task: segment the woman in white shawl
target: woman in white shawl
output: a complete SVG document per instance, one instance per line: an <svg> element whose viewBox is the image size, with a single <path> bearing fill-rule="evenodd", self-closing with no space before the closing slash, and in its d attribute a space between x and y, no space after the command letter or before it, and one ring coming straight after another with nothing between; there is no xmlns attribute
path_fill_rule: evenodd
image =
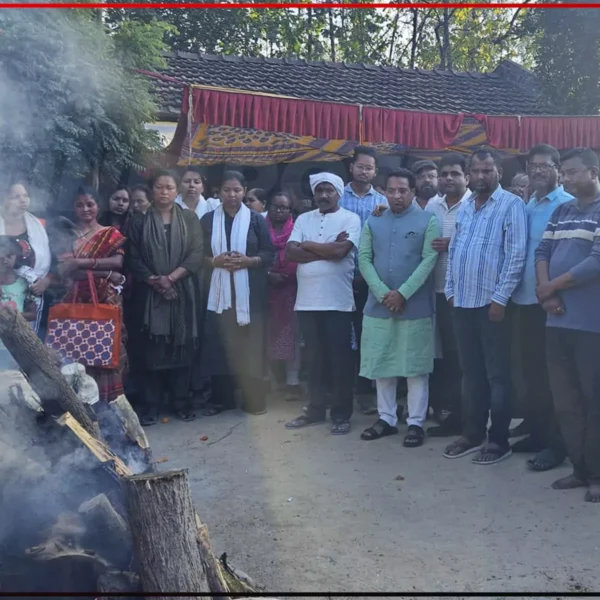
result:
<svg viewBox="0 0 600 600"><path fill-rule="evenodd" d="M266 412L264 384L266 349L267 270L274 258L274 249L266 220L258 213L249 209L243 202L247 189L243 175L235 171L225 171L220 189L221 205L201 219L205 242L204 255L206 270L207 311L199 361L198 375L212 378L212 404L203 412L208 415L235 408L234 393L237 387L242 393L242 407L247 413L260 414Z"/></svg>
<svg viewBox="0 0 600 600"><path fill-rule="evenodd" d="M18 182L11 185L5 194L0 217L0 235L6 235L15 240L21 248L23 253L23 264L16 272L28 281L30 290L36 299L37 314L34 329L38 331L43 305L42 299L44 293L50 284L49 272L51 263L51 255L48 237L42 222L29 212L30 200L26 187L22 183Z"/></svg>

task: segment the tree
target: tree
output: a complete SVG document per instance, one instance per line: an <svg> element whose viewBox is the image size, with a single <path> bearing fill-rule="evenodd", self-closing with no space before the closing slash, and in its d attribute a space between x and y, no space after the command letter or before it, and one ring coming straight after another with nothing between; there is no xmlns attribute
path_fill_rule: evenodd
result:
<svg viewBox="0 0 600 600"><path fill-rule="evenodd" d="M155 108L148 90L148 82L120 61L129 61L130 66L151 66L153 53L159 59L164 46L144 39L137 25L131 23L113 38L98 24L92 11L30 10L10 10L0 11L0 154L4 173L27 177L34 185L57 192L63 179L86 177L90 172L114 178L125 168L138 164L144 152L159 148L158 134L145 129L145 124L154 120ZM164 26L156 25L151 33L165 31Z"/></svg>
<svg viewBox="0 0 600 600"><path fill-rule="evenodd" d="M532 31L538 32L539 37L535 54L536 65L535 71L541 81L546 95L563 114L597 114L600 108L600 14L598 10L584 9L542 9L530 15L529 25Z"/></svg>

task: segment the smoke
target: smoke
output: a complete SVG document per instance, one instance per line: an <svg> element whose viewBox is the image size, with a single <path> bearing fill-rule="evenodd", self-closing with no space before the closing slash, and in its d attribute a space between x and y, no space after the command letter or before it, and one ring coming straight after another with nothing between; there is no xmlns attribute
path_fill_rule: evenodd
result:
<svg viewBox="0 0 600 600"><path fill-rule="evenodd" d="M23 178L31 185L32 212L42 212L53 197L58 205L50 207L61 211L70 209L74 191L84 178L93 178L94 168L101 165L114 176L117 165L124 165L137 141L140 145L140 115L143 99L134 97L134 78L116 61L114 47L110 37L93 19L94 12L87 10L5 9L0 12L0 158L3 179Z"/></svg>
<svg viewBox="0 0 600 600"><path fill-rule="evenodd" d="M54 419L42 411L36 397L19 371L8 371L0 376L0 515L0 581L5 581L4 576L25 569L25 587L28 572L32 576L32 569L61 552L75 552L85 543L85 552L91 551L114 566L123 565L123 551L113 552L103 530L101 535L94 534L84 526L78 513L81 505L99 494L105 494L118 513L125 515L124 500L120 481L108 467L100 462L69 428L59 426ZM103 409L98 415L98 420L105 438L113 451L137 474L148 468L148 457L124 436L122 425L111 408L102 404Z"/></svg>

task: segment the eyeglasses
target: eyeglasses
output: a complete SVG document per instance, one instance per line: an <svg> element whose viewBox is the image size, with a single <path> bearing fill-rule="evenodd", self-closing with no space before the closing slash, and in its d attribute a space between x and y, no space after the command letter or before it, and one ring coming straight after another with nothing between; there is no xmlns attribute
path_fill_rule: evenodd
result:
<svg viewBox="0 0 600 600"><path fill-rule="evenodd" d="M290 207L284 206L278 206L274 205L270 208L275 212L287 212L291 210Z"/></svg>
<svg viewBox="0 0 600 600"><path fill-rule="evenodd" d="M527 170L531 172L548 172L551 170L556 168L556 165L553 163L531 163L527 165Z"/></svg>

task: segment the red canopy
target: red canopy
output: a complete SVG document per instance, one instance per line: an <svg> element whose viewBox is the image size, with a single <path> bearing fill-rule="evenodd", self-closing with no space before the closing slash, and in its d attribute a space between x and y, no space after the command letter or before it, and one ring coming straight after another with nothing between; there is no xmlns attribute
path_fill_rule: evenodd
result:
<svg viewBox="0 0 600 600"><path fill-rule="evenodd" d="M215 89L194 86L184 94L182 114L187 116L191 97L192 109L192 122L252 129L332 140L355 140L360 142L401 144L409 147L436 150L451 146L465 118L475 116L485 130L488 144L497 148L527 151L536 144L547 143L561 150L581 146L600 149L600 116L563 117L547 116L498 116L472 115L410 111L300 99L241 91Z"/></svg>

